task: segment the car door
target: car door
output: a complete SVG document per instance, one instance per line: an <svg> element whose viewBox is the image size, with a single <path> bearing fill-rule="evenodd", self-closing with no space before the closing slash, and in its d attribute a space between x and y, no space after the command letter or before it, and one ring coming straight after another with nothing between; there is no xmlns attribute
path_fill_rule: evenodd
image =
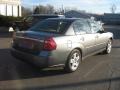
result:
<svg viewBox="0 0 120 90"><path fill-rule="evenodd" d="M83 55L85 55L85 56L89 54L90 54L95 51L94 44L95 46L95 38L92 34L92 32L90 28L90 26L87 21L88 20L79 20L75 22L74 21L73 28L74 30L79 41L78 41L80 45L81 43L84 47L84 51Z"/></svg>
<svg viewBox="0 0 120 90"><path fill-rule="evenodd" d="M106 43L107 39L106 32L105 34L104 29L103 32L99 32L101 31L102 28L103 30L102 26L96 22L93 22L91 26L91 28L93 31L93 33L95 37L95 45L96 51L102 49L106 47Z"/></svg>

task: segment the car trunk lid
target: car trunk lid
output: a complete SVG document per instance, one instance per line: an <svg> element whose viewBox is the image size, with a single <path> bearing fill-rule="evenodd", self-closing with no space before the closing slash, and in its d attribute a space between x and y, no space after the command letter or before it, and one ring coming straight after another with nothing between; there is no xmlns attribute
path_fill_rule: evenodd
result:
<svg viewBox="0 0 120 90"><path fill-rule="evenodd" d="M27 31L25 32L18 33L18 37L17 35L15 39L14 38L14 43L13 47L18 50L25 52L34 54L38 53L42 50L44 49L44 44L46 39L57 36L59 35L55 34L54 34L42 32Z"/></svg>

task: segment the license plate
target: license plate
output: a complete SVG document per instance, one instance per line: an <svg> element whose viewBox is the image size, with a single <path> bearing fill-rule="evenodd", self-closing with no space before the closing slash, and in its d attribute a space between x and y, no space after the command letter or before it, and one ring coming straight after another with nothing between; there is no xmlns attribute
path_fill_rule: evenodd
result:
<svg viewBox="0 0 120 90"><path fill-rule="evenodd" d="M23 42L19 44L19 47L30 49L34 49L32 48L34 47L32 43L24 42Z"/></svg>

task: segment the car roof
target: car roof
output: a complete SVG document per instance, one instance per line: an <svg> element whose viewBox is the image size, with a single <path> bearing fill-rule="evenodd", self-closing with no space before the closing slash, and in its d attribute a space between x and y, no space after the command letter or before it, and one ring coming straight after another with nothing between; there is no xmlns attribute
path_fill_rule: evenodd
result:
<svg viewBox="0 0 120 90"><path fill-rule="evenodd" d="M63 17L65 15L61 15L51 14L33 14L30 16L54 16Z"/></svg>
<svg viewBox="0 0 120 90"><path fill-rule="evenodd" d="M87 20L89 19L81 18L49 18L46 20L59 20L66 21L70 21L83 20Z"/></svg>

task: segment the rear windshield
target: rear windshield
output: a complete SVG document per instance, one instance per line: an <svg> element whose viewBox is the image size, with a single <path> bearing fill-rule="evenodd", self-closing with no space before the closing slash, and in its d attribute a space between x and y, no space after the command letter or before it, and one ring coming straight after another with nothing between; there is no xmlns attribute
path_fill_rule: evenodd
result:
<svg viewBox="0 0 120 90"><path fill-rule="evenodd" d="M40 21L42 21L49 18L57 18L59 16L33 16L33 20L32 23L33 25Z"/></svg>
<svg viewBox="0 0 120 90"><path fill-rule="evenodd" d="M43 19L52 18L56 18L60 16L33 16L34 18Z"/></svg>
<svg viewBox="0 0 120 90"><path fill-rule="evenodd" d="M45 32L56 33L61 34L59 33L64 33L68 28L71 24L72 22L73 21L69 21L65 20L67 21L63 20L46 20L39 22L31 28L29 29L32 31Z"/></svg>

